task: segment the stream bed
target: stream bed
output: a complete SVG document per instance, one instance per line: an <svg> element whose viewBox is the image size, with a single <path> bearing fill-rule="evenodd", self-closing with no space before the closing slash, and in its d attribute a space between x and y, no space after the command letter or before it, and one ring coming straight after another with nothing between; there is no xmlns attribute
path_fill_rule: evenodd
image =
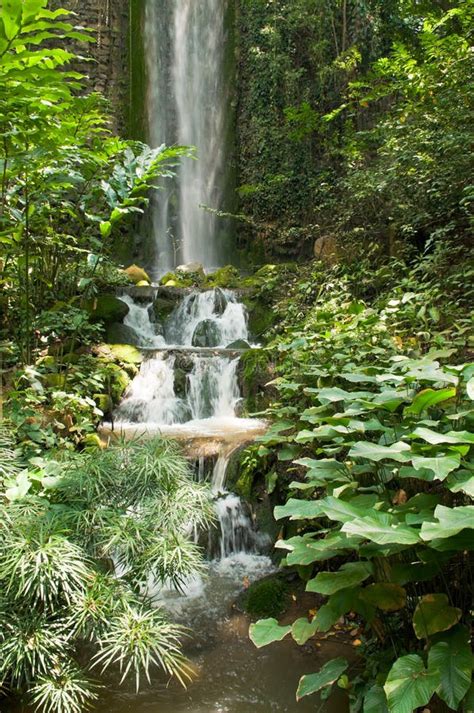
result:
<svg viewBox="0 0 474 713"><path fill-rule="evenodd" d="M95 710L110 713L343 713L347 710L344 694L336 692L330 701L322 703L317 696L308 697L297 704L295 695L300 675L317 671L335 652L324 647L317 651L298 646L290 640L277 643L260 650L255 647L248 637L249 619L232 609L232 603L242 589L245 578L254 581L274 570L268 557L243 553L210 563L207 577L191 582L184 597L172 591L162 594L163 602L175 618L190 628L190 637L185 650L196 673L194 680L185 689L174 680L169 684L157 673L155 682L137 694L132 684L120 687L108 686ZM327 647L332 649L335 645L328 642Z"/></svg>

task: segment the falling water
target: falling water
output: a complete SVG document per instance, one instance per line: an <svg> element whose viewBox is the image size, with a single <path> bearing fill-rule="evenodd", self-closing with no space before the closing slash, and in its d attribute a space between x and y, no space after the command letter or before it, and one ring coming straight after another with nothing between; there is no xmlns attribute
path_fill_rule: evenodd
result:
<svg viewBox="0 0 474 713"><path fill-rule="evenodd" d="M129 308L129 312L124 319L124 324L131 329L136 336L136 346L144 348L161 348L165 346L165 340L159 330L159 326L152 321L151 312L152 302L137 302L130 295L124 294L120 296L121 301L125 302Z"/></svg>
<svg viewBox="0 0 474 713"><path fill-rule="evenodd" d="M177 175L176 196L168 187L157 195L152 205L152 219L155 244L155 253L151 270L154 277L181 262L198 261L208 268L220 265L226 252L225 241L218 217L201 206L223 211L225 194L229 181L228 131L231 106L231 83L225 80L225 68L228 58L232 58L232 47L225 29L229 0L147 0L145 9L144 40L148 80L147 111L150 143L159 146L162 142L197 147L198 160L185 159L181 162Z"/></svg>
<svg viewBox="0 0 474 713"><path fill-rule="evenodd" d="M194 367L188 378L188 401L193 419L220 418L235 417L236 406L240 399L240 392L237 375L239 360L219 357L205 358L193 355Z"/></svg>

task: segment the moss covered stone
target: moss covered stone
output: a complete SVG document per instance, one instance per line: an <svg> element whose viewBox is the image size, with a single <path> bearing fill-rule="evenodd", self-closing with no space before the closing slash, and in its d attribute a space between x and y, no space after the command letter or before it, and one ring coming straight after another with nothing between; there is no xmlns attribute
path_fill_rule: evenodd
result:
<svg viewBox="0 0 474 713"><path fill-rule="evenodd" d="M122 322L129 312L129 308L127 304L114 295L108 294L103 294L90 301L86 304L86 308L89 313L92 320L96 321L100 321L106 324L116 322Z"/></svg>
<svg viewBox="0 0 474 713"><path fill-rule="evenodd" d="M146 283L146 287L152 282L144 269L134 264L126 268L124 272L135 285L139 285L141 283Z"/></svg>
<svg viewBox="0 0 474 713"><path fill-rule="evenodd" d="M276 617L286 610L288 603L288 584L277 575L272 575L250 585L248 589L242 597L241 604L245 611L252 617Z"/></svg>
<svg viewBox="0 0 474 713"><path fill-rule="evenodd" d="M231 264L221 268L206 277L206 286L212 288L216 287L233 289L241 287L242 283L242 278L241 278L238 270Z"/></svg>

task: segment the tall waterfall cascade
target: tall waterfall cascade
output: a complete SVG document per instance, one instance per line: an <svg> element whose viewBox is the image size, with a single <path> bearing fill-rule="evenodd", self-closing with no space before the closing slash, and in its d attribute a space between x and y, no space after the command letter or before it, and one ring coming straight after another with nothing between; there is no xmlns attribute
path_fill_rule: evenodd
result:
<svg viewBox="0 0 474 713"><path fill-rule="evenodd" d="M162 144L195 147L198 160L183 159L178 167L175 186L168 180L152 200L151 213L153 241L149 272L155 278L182 263L198 261L208 268L222 265L227 253L226 225L211 210L224 210L226 194L231 183L229 135L232 108L231 83L225 75L233 61L232 43L226 28L230 2L225 0L146 0L143 27L147 80L146 111L149 141L154 147Z"/></svg>
<svg viewBox="0 0 474 713"><path fill-rule="evenodd" d="M247 507L238 496L226 490L226 477L230 458L235 451L265 431L265 423L256 419L242 418L237 415L241 401L239 381L239 350L232 346L249 343L246 308L230 290L213 289L204 292L194 291L182 298L165 321L159 325L154 319L153 298L138 300L126 294L120 297L130 307L124 323L136 336L136 345L144 351L140 369L113 415L112 423L104 424L104 428L127 437L158 434L180 440L185 446L189 455L197 462L196 476L201 480L206 477L205 461L212 457L213 466L208 476L215 501L217 538L210 533L209 556L224 559L236 554L255 553L261 551L262 537L256 532Z"/></svg>

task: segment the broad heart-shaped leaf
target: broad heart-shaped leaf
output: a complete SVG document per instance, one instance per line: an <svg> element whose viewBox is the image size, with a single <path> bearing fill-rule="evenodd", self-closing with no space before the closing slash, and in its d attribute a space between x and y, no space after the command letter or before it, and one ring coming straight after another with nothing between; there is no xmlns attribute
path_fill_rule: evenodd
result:
<svg viewBox="0 0 474 713"><path fill-rule="evenodd" d="M474 506L462 506L453 508L449 508L438 504L433 514L439 522L435 523L426 522L422 524L421 533L421 538L425 541L429 541L437 539L445 539L458 534L464 529L474 529Z"/></svg>
<svg viewBox="0 0 474 713"><path fill-rule="evenodd" d="M457 710L460 703L470 688L472 676L472 656L470 644L470 633L466 627L458 626L443 636L443 640L435 644L430 650L428 658L428 670L438 671L440 676L440 683L436 691L439 697L453 710Z"/></svg>
<svg viewBox="0 0 474 713"><path fill-rule="evenodd" d="M446 482L446 487L452 492L458 492L462 491L474 499L474 471L460 470L450 475Z"/></svg>
<svg viewBox="0 0 474 713"><path fill-rule="evenodd" d="M428 672L425 667L422 658L414 653L397 659L390 670L384 688L390 713L411 713L418 708L427 704L433 695L439 683L440 675L436 672Z"/></svg>
<svg viewBox="0 0 474 713"><path fill-rule="evenodd" d="M412 437L417 437L426 441L432 445L446 444L474 444L474 434L466 431L451 431L445 434L439 433L424 427L418 427L409 435Z"/></svg>
<svg viewBox="0 0 474 713"><path fill-rule="evenodd" d="M435 478L441 481L445 479L450 473L459 467L461 458L460 454L453 454L448 456L427 457L413 456L412 463L416 470L423 469L431 470L434 474Z"/></svg>
<svg viewBox="0 0 474 713"><path fill-rule="evenodd" d="M379 685L374 685L364 697L364 702L363 713L389 713L387 706L387 699L383 688Z"/></svg>
<svg viewBox="0 0 474 713"><path fill-rule="evenodd" d="M273 618L265 619L250 625L249 636L251 640L258 649L277 641L280 641L291 632L291 626L280 626L277 620Z"/></svg>
<svg viewBox="0 0 474 713"><path fill-rule="evenodd" d="M328 602L319 609L314 621L317 625L317 630L323 632L327 631L337 622L340 617L348 612L357 610L357 606L359 598L360 587L348 589L339 591L335 594L330 596Z"/></svg>
<svg viewBox="0 0 474 713"><path fill-rule="evenodd" d="M359 536L377 543L381 545L392 544L413 545L419 543L420 539L417 530L406 525L397 523L391 515L387 513L374 513L372 515L346 522L342 527L342 531L348 534Z"/></svg>
<svg viewBox="0 0 474 713"><path fill-rule="evenodd" d="M448 595L442 593L436 594L429 594L422 597L415 610L413 617L413 626L418 639L428 638L436 633L446 631L450 629L459 622L462 615L462 610L449 605Z"/></svg>
<svg viewBox="0 0 474 713"><path fill-rule="evenodd" d="M424 410L437 404L455 397L456 395L456 388L447 388L435 390L436 389L428 388L419 392L415 397L410 405L405 409L405 413L412 413L418 415Z"/></svg>
<svg viewBox="0 0 474 713"><path fill-rule="evenodd" d="M315 693L328 686L332 686L347 669L349 664L345 658L337 658L328 662L322 667L318 673L303 676L300 680L297 692L297 700L299 701L304 697Z"/></svg>
<svg viewBox="0 0 474 713"><path fill-rule="evenodd" d="M355 586L361 583L373 574L373 568L371 564L367 562L354 562L345 564L336 572L322 572L308 582L305 591L319 593L325 595L332 595L340 590Z"/></svg>
<svg viewBox="0 0 474 713"><path fill-rule="evenodd" d="M313 622L309 622L306 618L299 618L293 623L291 631L292 636L295 641L300 645L304 645L318 630L317 622L313 618Z"/></svg>
<svg viewBox="0 0 474 713"><path fill-rule="evenodd" d="M400 441L389 446L385 446L365 441L359 441L353 446L349 452L349 456L355 458L365 458L377 462L386 459L394 460L398 462L408 462L410 459L410 446L406 443Z"/></svg>
<svg viewBox="0 0 474 713"><path fill-rule="evenodd" d="M376 607L384 611L396 611L405 607L406 603L406 592L404 588L397 584L389 583L375 583L370 585L361 591L360 596L363 600Z"/></svg>
<svg viewBox="0 0 474 713"><path fill-rule="evenodd" d="M468 397L472 400L474 400L474 376L469 379L469 380L466 385L466 389Z"/></svg>
<svg viewBox="0 0 474 713"><path fill-rule="evenodd" d="M312 519L322 515L321 506L321 501L314 500L310 501L290 498L284 506L276 506L274 510L274 515L276 520L282 519L288 516L291 520Z"/></svg>

